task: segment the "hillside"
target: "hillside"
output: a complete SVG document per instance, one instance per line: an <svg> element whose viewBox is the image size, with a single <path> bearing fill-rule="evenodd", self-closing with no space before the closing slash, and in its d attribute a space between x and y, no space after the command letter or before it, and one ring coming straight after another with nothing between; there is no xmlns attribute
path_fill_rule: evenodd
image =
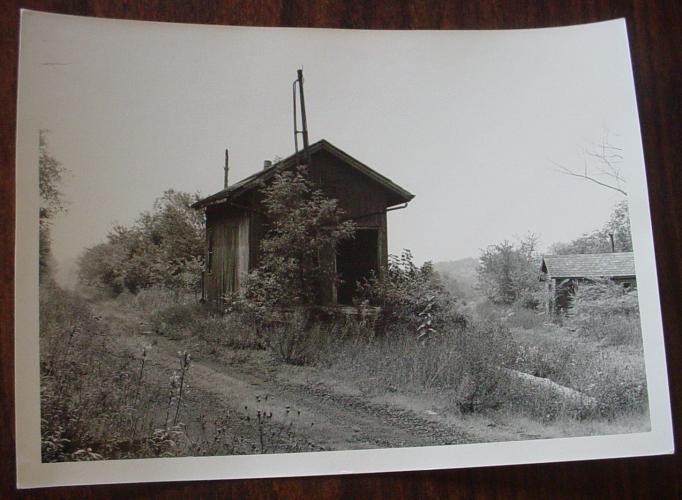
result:
<svg viewBox="0 0 682 500"><path fill-rule="evenodd" d="M471 257L450 261L434 262L434 269L441 274L446 280L447 285L452 293L463 298L471 299L479 295L475 288L477 281L477 275L476 271L478 264L478 260Z"/></svg>

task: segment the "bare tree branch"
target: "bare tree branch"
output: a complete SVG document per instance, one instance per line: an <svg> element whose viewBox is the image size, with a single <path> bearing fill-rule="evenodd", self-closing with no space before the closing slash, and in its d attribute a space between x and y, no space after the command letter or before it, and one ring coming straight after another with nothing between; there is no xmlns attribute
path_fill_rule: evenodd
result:
<svg viewBox="0 0 682 500"><path fill-rule="evenodd" d="M625 188L626 180L621 174L621 169L620 165L625 160L621 153L623 149L617 146L612 145L609 140L610 133L608 129L604 129L602 140L599 144L592 143L589 149L583 149L583 166L582 173L578 170L571 169L554 161L550 160L558 169L561 173L586 180L601 186L618 192L627 197Z"/></svg>
<svg viewBox="0 0 682 500"><path fill-rule="evenodd" d="M616 191L627 197L627 192L623 189L619 187L608 184L597 179L591 176L587 172L587 162L586 164L584 173L578 173L556 162L552 161L553 164L557 167L559 172L572 176L584 179L590 181L599 185Z"/></svg>

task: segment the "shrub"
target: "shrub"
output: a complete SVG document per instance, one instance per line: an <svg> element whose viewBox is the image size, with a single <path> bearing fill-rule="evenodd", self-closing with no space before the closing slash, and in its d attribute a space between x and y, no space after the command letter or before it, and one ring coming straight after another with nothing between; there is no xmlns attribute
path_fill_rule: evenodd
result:
<svg viewBox="0 0 682 500"><path fill-rule="evenodd" d="M430 262L427 262L420 267L416 266L409 250L404 250L400 256L390 255L386 275L383 279L374 274L358 286L359 299L367 303L381 307L382 313L383 329L388 331L406 329L422 337L436 333L451 333L464 327L467 323L464 315L460 313L456 300L445 288Z"/></svg>
<svg viewBox="0 0 682 500"><path fill-rule="evenodd" d="M309 180L306 168L300 168L294 172L283 172L276 175L272 181L261 189L269 230L261 241L259 266L249 274L237 293L236 302L242 308L264 313L275 307L309 306L321 304L322 289L336 280L336 272L333 263L334 253L338 243L354 236L356 224L350 220L343 220L344 213L337 200L329 198Z"/></svg>
<svg viewBox="0 0 682 500"><path fill-rule="evenodd" d="M153 331L162 336L168 336L172 338L179 338L192 332L199 331L200 318L204 315L200 304L178 304L156 311L149 316L149 322Z"/></svg>
<svg viewBox="0 0 682 500"><path fill-rule="evenodd" d="M544 324L548 319L544 313L518 305L514 305L506 318L507 323L509 326L522 328L528 330L532 330L537 328Z"/></svg>
<svg viewBox="0 0 682 500"><path fill-rule="evenodd" d="M576 328L585 336L612 344L641 344L641 329L639 319L639 309L637 291L633 289L626 289L622 285L609 280L597 280L592 282L580 284L576 287L568 312L568 323Z"/></svg>

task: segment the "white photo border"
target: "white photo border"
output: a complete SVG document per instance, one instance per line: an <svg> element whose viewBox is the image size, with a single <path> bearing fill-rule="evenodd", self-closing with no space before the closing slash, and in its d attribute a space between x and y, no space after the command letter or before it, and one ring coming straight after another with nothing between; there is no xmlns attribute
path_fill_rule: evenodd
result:
<svg viewBox="0 0 682 500"><path fill-rule="evenodd" d="M651 432L630 434L409 448L240 456L169 458L57 463L41 463L40 417L38 266L38 126L31 112L25 87L31 76L31 69L26 63L28 54L20 50L16 155L15 389L17 479L19 488L91 484L305 476L444 469L628 457L674 453L673 435L657 278L642 144L632 144L638 166L630 180L629 204L636 264L651 421ZM561 28L544 28L549 32L556 30L603 29L606 36L620 36L625 50L629 50L624 19L594 24ZM25 25L58 15L23 10L22 15L22 45ZM140 22L81 18L96 29L97 23L119 23ZM212 27L206 29L297 29L293 28L270 28ZM631 102L636 102L632 73L630 69ZM632 119L639 121L635 107ZM150 23L170 27L174 25L159 23Z"/></svg>

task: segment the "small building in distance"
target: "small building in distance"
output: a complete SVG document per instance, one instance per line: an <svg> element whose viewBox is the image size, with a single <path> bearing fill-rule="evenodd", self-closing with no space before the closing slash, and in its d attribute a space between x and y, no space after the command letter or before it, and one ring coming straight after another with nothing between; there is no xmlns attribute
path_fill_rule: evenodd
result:
<svg viewBox="0 0 682 500"><path fill-rule="evenodd" d="M634 257L633 252L616 252L612 253L584 254L551 255L544 256L541 265L541 280L546 283L546 300L545 305L547 313L552 314L562 310L566 310L570 303L571 294L575 291L576 284L587 281L602 279L608 279L621 284L625 287L636 287L636 279Z"/></svg>
<svg viewBox="0 0 682 500"><path fill-rule="evenodd" d="M307 166L308 178L330 198L338 200L338 205L345 213L344 218L354 220L357 226L355 237L340 243L332 262L341 283L325 283L319 293L323 305L351 304L356 283L369 276L372 271L382 276L388 264L388 244L387 211L406 206L414 195L327 141L321 140L309 146L310 165ZM247 274L259 265L261 242L266 233L268 223L262 203L261 188L278 173L297 168L304 160L299 152L273 164L266 161L262 170L232 185L227 184L227 154L226 159L226 188L195 203L192 207L205 210L206 222L206 268L202 277L202 296L205 300L217 301L237 290Z"/></svg>

